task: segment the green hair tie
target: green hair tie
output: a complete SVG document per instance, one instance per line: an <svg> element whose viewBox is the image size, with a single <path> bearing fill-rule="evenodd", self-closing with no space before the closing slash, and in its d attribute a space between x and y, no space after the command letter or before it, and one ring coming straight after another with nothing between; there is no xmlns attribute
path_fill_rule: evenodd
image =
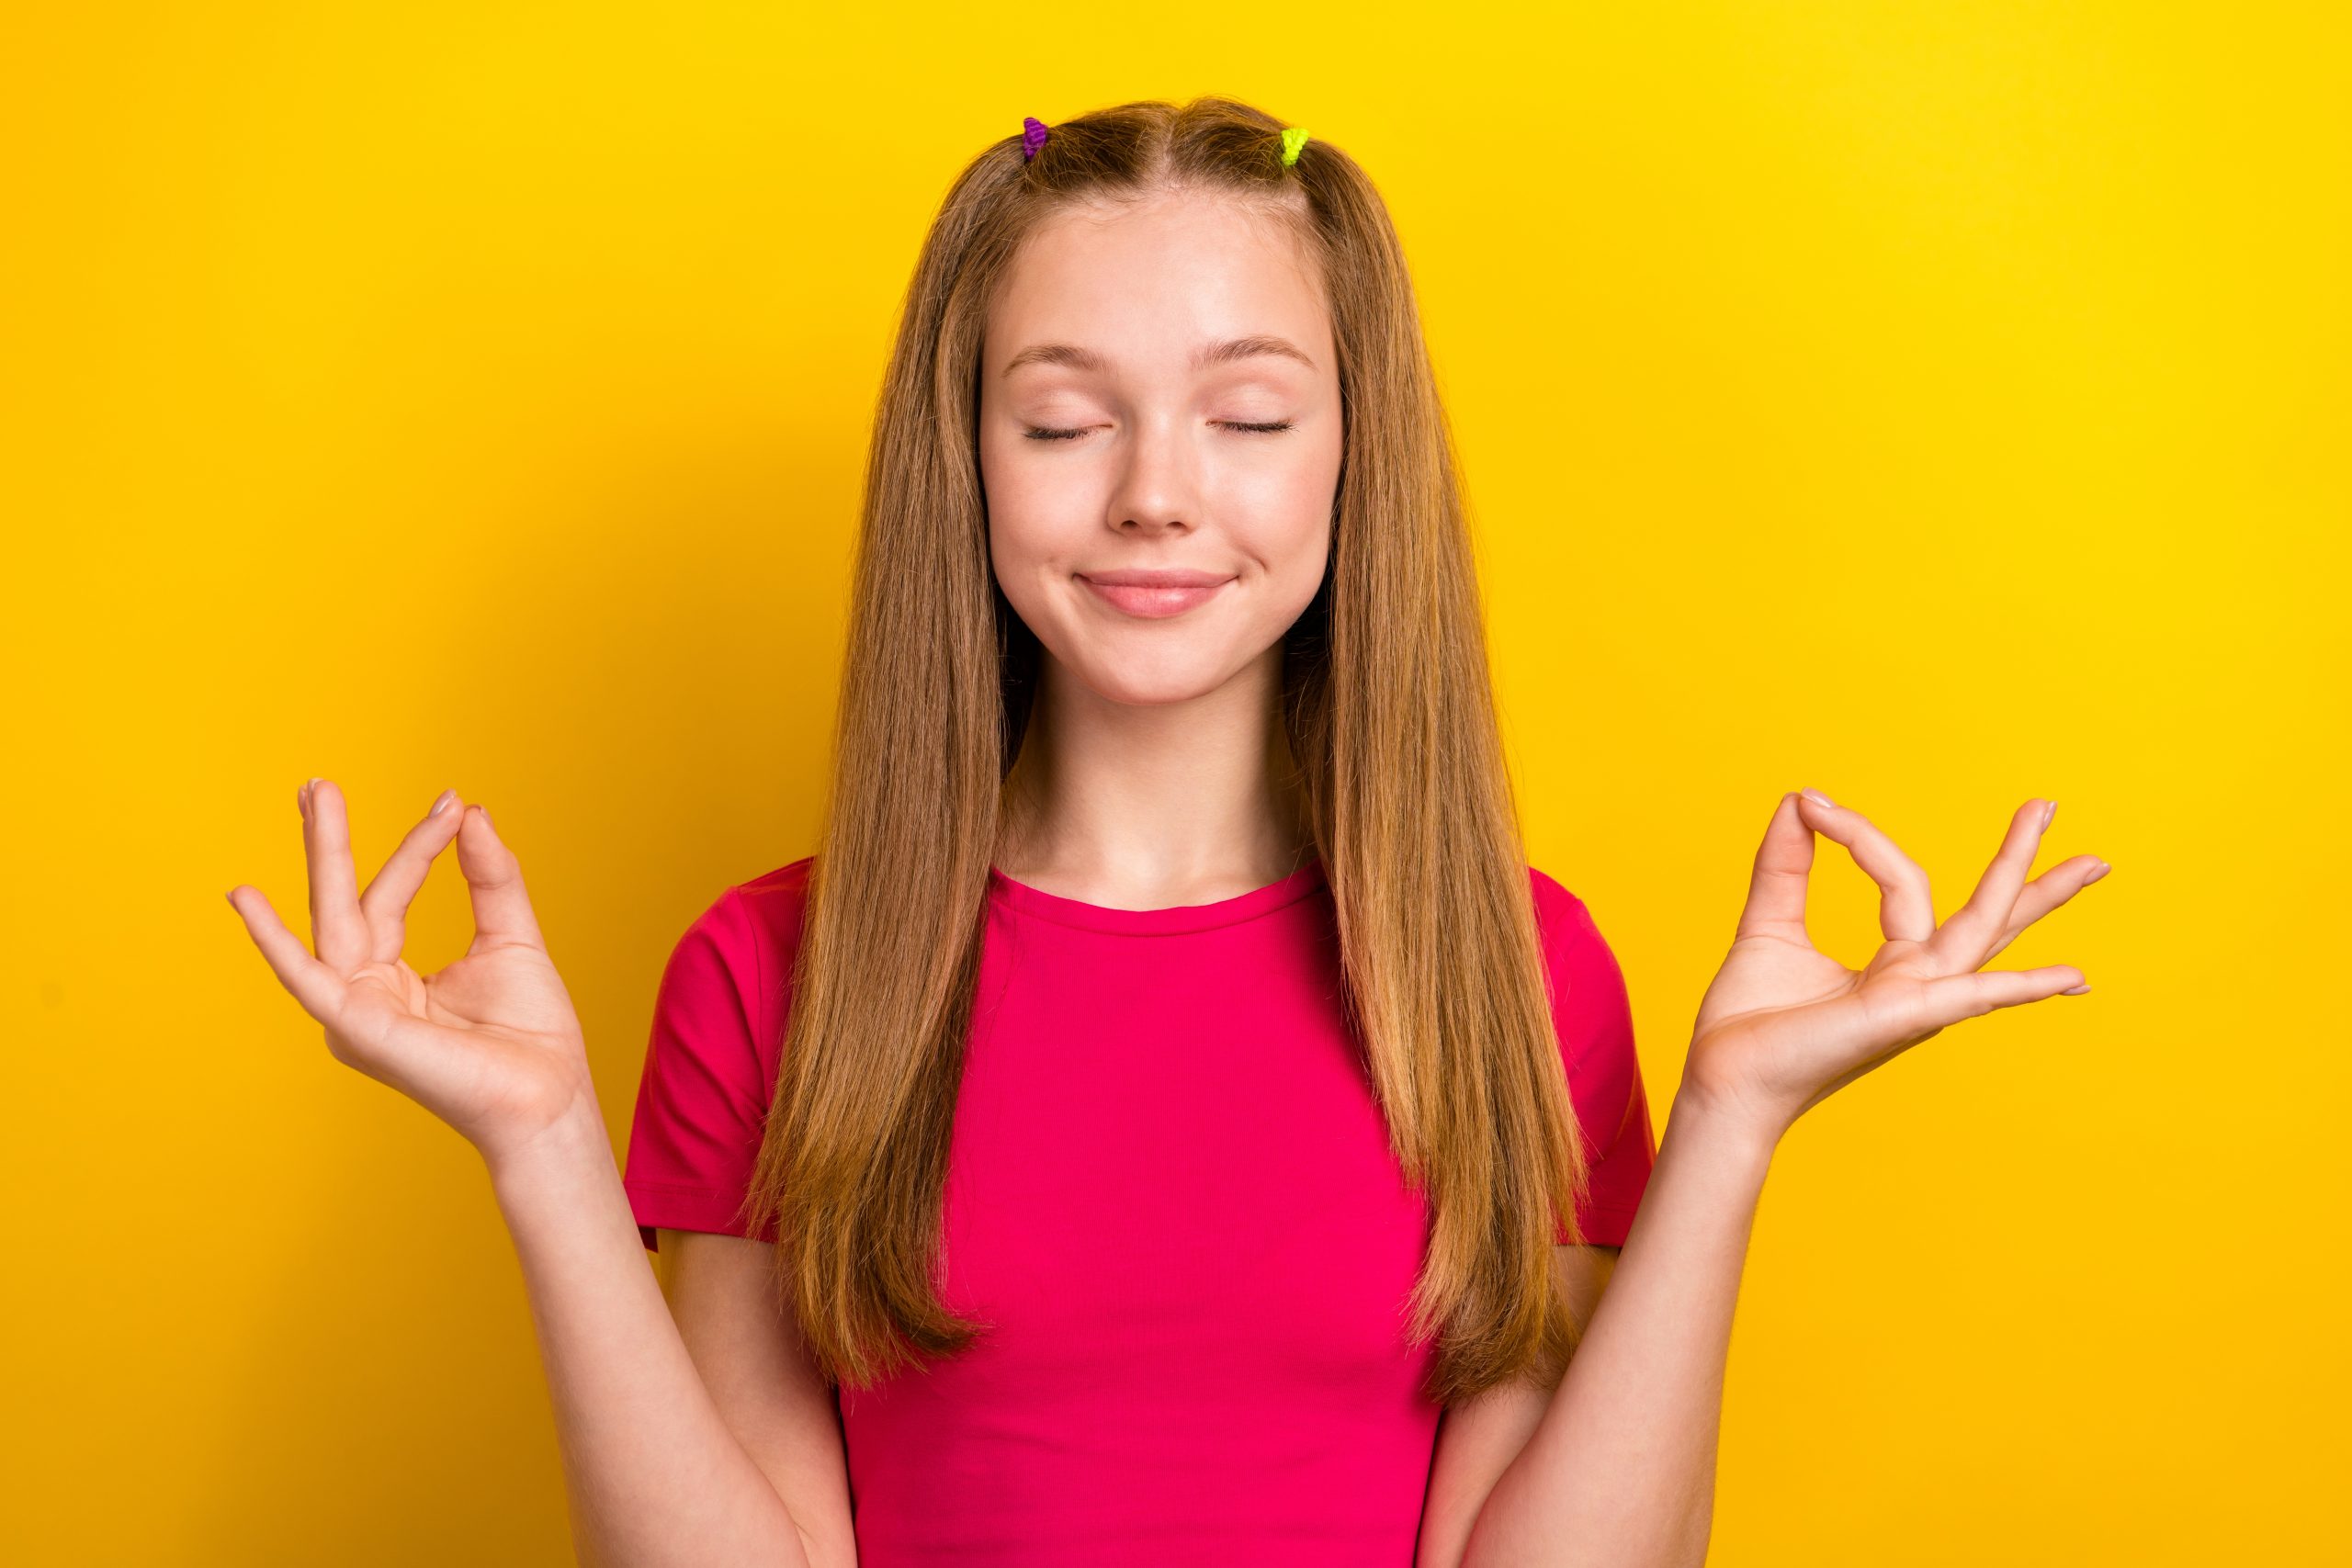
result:
<svg viewBox="0 0 2352 1568"><path fill-rule="evenodd" d="M1309 133L1305 128L1292 127L1283 130L1281 134L1283 148L1281 162L1286 167L1295 165L1302 147L1308 139Z"/></svg>

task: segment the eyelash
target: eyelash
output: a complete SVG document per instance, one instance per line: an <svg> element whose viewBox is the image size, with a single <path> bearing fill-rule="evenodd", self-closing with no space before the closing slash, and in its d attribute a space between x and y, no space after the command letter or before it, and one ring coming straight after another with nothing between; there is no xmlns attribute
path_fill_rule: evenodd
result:
<svg viewBox="0 0 2352 1568"><path fill-rule="evenodd" d="M1216 422L1227 428L1246 433L1274 434L1290 430L1293 426L1293 421L1259 423ZM1037 440L1063 440L1073 439L1084 434L1082 429L1067 430L1046 427L1027 429L1024 434L1027 438Z"/></svg>

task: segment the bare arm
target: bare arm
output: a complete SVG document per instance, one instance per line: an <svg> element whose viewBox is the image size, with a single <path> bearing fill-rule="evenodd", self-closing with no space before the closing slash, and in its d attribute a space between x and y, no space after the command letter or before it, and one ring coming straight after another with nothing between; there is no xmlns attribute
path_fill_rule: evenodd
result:
<svg viewBox="0 0 2352 1568"><path fill-rule="evenodd" d="M730 1427L695 1363L640 1243L601 1119L591 1107L492 1168L492 1184L521 1265L556 1419L579 1560L589 1568L691 1568L721 1562L815 1568L827 1562L797 1527L777 1489Z"/></svg>
<svg viewBox="0 0 2352 1568"><path fill-rule="evenodd" d="M775 1245L750 1237L662 1228L658 1233L662 1280L682 1337L709 1393L731 1430L787 1505L814 1568L854 1568L857 1555L843 1428L835 1393L800 1335L795 1313L775 1293Z"/></svg>
<svg viewBox="0 0 2352 1568"><path fill-rule="evenodd" d="M1700 1564L1709 1540L1723 1382L1734 1307L1756 1206L1771 1156L1771 1144L1736 1121L1713 1114L1687 1089L1678 1094L1642 1203L1584 1337L1532 1436L1490 1491L1472 1529L1462 1568L1532 1563Z"/></svg>
<svg viewBox="0 0 2352 1568"><path fill-rule="evenodd" d="M743 1268L695 1271L694 1310L681 1313L731 1402L722 1410L647 1262L596 1102L576 1013L549 957L515 858L483 812L446 791L362 891L357 885L341 790L321 778L300 790L315 954L289 931L260 892L240 884L228 897L277 978L323 1030L334 1058L403 1093L462 1134L482 1154L522 1269L556 1416L579 1558L595 1568L649 1568L719 1563L826 1568L845 1562L846 1488L823 1482L840 1470L840 1440L793 1442L816 1423L771 1419L779 1401L802 1413L818 1408L807 1373L761 1387L739 1348L760 1343L759 1313L774 1343L774 1313ZM437 854L455 844L477 927L467 953L435 975L422 976L403 959L406 912ZM773 1475L809 1486L803 1533Z"/></svg>
<svg viewBox="0 0 2352 1568"><path fill-rule="evenodd" d="M1774 1150L1793 1121L1832 1093L1955 1022L2010 1006L2088 991L2080 971L2069 965L1979 972L1990 957L2109 869L2095 855L2075 857L2027 880L2055 804L2030 800L2014 815L2000 849L1966 904L1939 926L1925 873L1865 817L1815 795L1783 795L1760 845L1732 951L1702 1000L1687 1065L1653 1173L1604 1298L1532 1437L1496 1483L1472 1529L1464 1566L1607 1564L1611 1568L1700 1568L1710 1539L1722 1388L1733 1311L1757 1206ZM1880 888L1883 944L1862 971L1851 971L1812 947L1803 917L1816 831L1845 846Z"/></svg>
<svg viewBox="0 0 2352 1568"><path fill-rule="evenodd" d="M1523 1450L1544 1415L1558 1384L1545 1385L1531 1379L1498 1385L1444 1409L1438 1427L1415 1553L1415 1568L1459 1568L1476 1516L1510 1463ZM1615 1245L1560 1244L1553 1247L1554 1270L1581 1337L1606 1287L1621 1248Z"/></svg>

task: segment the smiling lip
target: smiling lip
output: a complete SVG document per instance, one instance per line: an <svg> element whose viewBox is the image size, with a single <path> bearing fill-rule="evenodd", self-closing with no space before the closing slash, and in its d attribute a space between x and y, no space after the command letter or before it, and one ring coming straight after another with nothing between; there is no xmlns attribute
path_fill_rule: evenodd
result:
<svg viewBox="0 0 2352 1568"><path fill-rule="evenodd" d="M1169 569L1118 570L1077 574L1099 596L1125 614L1147 618L1160 618L1181 615L1214 596L1233 577L1206 572Z"/></svg>

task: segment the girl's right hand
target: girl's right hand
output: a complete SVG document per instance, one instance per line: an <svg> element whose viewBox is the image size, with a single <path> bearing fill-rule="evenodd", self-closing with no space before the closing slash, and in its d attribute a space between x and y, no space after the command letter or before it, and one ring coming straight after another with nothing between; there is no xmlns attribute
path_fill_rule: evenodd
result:
<svg viewBox="0 0 2352 1568"><path fill-rule="evenodd" d="M484 809L466 806L449 790L407 834L363 893L356 890L344 798L331 781L313 778L300 793L310 886L313 957L258 890L241 884L227 895L260 952L285 987L323 1028L334 1058L398 1089L454 1127L493 1163L572 1115L595 1114L594 1089L577 1015L546 949L513 852L499 840ZM439 852L455 840L477 931L466 954L430 977L421 976L401 958L407 910Z"/></svg>

